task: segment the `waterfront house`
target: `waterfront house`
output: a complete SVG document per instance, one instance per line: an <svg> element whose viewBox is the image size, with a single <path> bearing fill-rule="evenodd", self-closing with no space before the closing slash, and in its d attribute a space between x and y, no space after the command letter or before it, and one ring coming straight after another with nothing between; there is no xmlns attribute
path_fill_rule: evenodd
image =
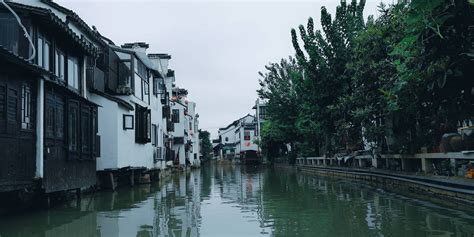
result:
<svg viewBox="0 0 474 237"><path fill-rule="evenodd" d="M236 136L235 149L237 158L240 158L241 162L245 164L250 163L254 163L258 162L258 153L257 155L258 147L256 141L257 135L256 137L257 126L256 121L257 121L255 117L251 115L246 115L239 120L235 132Z"/></svg>
<svg viewBox="0 0 474 237"><path fill-rule="evenodd" d="M154 91L156 91L160 98L162 110L162 114L161 121L158 131L158 136L162 140L158 142L160 146L156 156L158 159L157 163L162 170L172 165L173 157L172 146L173 148L173 140L171 137L170 132L173 127L171 120L170 98L172 97L172 87L175 82L174 71L169 68L169 61L172 57L167 54L148 54L148 58L155 64L160 75L160 78L154 80Z"/></svg>
<svg viewBox="0 0 474 237"><path fill-rule="evenodd" d="M187 150L186 150L188 131L187 133L186 124L187 121L186 116L188 107L186 97L188 93L186 89L175 87L172 89L171 108L171 117L172 127L171 135L173 139L173 160L175 165L184 166L190 163Z"/></svg>
<svg viewBox="0 0 474 237"><path fill-rule="evenodd" d="M187 156L190 161L191 165L195 167L200 167L200 148L199 131L198 133L199 127L199 116L196 112L196 103L189 101L187 103L188 107L186 112L187 126L186 125L188 139L186 144Z"/></svg>
<svg viewBox="0 0 474 237"><path fill-rule="evenodd" d="M152 171L164 169L163 154L164 147L163 124L163 108L162 99L164 78L158 70L158 66L150 60L146 52L149 45L142 42L124 44L120 47L114 45L113 42L109 41L97 63L95 74L92 100L101 106L99 110L99 123L103 125L99 127L99 134L108 141L102 145L101 157L97 161L97 171L104 180L110 180L110 175L116 173L129 175L131 184L137 179Z"/></svg>
<svg viewBox="0 0 474 237"><path fill-rule="evenodd" d="M258 139L260 139L262 127L264 122L266 121L267 117L266 109L267 107L266 103L262 101L259 99L257 99L255 104L253 108L251 108L255 110L256 126L256 135Z"/></svg>
<svg viewBox="0 0 474 237"><path fill-rule="evenodd" d="M218 132L219 140L221 145L219 147L220 151L219 152L220 159L234 159L236 154L235 147L237 139L235 133L237 129L238 121L240 120L236 120L227 126L223 128L219 128Z"/></svg>
<svg viewBox="0 0 474 237"><path fill-rule="evenodd" d="M31 39L30 44L14 15L2 6L0 10L0 160L0 192L22 190L37 184L45 193L84 188L95 185L96 158L99 154L100 140L97 134L97 105L88 98L87 84L91 75L86 73L99 53L95 44L100 44L100 40L95 35L75 13L47 0L37 0L35 1L11 1L7 3L19 16ZM34 58L28 59L34 53Z"/></svg>

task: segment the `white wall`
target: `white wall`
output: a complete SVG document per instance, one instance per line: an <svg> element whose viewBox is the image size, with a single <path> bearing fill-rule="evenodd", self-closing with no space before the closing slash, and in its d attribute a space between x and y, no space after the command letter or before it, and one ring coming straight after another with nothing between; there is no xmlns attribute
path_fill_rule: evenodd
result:
<svg viewBox="0 0 474 237"><path fill-rule="evenodd" d="M99 96L95 94L90 94L90 99L95 103L99 105L98 110L98 133L101 138L101 146L100 157L97 158L97 170L112 169L119 168L117 159L118 153L117 147L118 143L118 139L117 128L123 124L121 120L119 125L117 110L118 112L118 104L103 97Z"/></svg>

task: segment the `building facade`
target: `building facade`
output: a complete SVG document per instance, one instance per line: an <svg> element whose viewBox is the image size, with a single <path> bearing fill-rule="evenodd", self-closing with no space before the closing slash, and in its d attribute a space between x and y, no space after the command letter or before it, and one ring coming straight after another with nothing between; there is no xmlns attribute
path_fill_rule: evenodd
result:
<svg viewBox="0 0 474 237"><path fill-rule="evenodd" d="M177 156L176 165L199 165L198 115L195 110L196 104L185 99L171 100L176 89L174 72L169 67L170 54L151 54L147 52L149 45L143 42L129 43L118 46L95 29L90 27L74 12L61 6L50 0L14 0L0 6L0 193L27 190L31 188L47 193L88 188L97 184L97 173L120 171L131 175L131 184L156 170L162 170L172 166ZM179 121L173 122L174 114L176 108Z"/></svg>
<svg viewBox="0 0 474 237"><path fill-rule="evenodd" d="M98 126L97 119L97 105L88 98L87 86L91 76L87 72L99 52L95 44L100 42L75 14L50 1L16 1L8 3L12 10L18 14L29 36L24 37L24 32L12 13L6 8L0 8L0 42L2 54L1 58L0 95L0 113L1 153L0 191L13 191L29 187L39 179L41 188L46 193L84 188L95 185L96 158L99 154L100 146L100 139L97 135Z"/></svg>

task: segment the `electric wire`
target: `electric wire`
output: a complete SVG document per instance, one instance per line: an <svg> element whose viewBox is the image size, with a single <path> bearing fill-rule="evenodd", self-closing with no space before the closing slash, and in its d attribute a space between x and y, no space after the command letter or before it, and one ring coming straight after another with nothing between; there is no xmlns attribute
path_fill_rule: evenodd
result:
<svg viewBox="0 0 474 237"><path fill-rule="evenodd" d="M34 59L36 55L36 51L35 46L32 41L31 37L28 32L24 25L22 24L21 20L14 10L3 0L0 0L0 4L1 3L13 14L17 21L20 26L24 32L24 36L28 39L28 41L32 48L32 55L26 60L30 61Z"/></svg>

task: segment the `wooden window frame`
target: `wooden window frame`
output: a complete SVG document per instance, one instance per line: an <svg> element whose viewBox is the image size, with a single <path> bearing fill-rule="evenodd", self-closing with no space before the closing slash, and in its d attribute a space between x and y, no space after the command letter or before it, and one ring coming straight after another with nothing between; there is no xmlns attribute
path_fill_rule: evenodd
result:
<svg viewBox="0 0 474 237"><path fill-rule="evenodd" d="M134 128L134 117L133 115L125 114L123 116L123 130L133 130ZM127 126L127 119L131 119L131 123L129 124L132 126Z"/></svg>
<svg viewBox="0 0 474 237"><path fill-rule="evenodd" d="M171 119L173 123L180 123L180 116L179 109L172 109L171 114Z"/></svg>
<svg viewBox="0 0 474 237"><path fill-rule="evenodd" d="M32 83L27 82L23 82L21 86L21 128L24 130L34 130L35 126L35 122L34 118L35 108L34 104L35 102L34 89Z"/></svg>
<svg viewBox="0 0 474 237"><path fill-rule="evenodd" d="M141 105L136 104L135 111L135 140L137 143L144 144L151 142L151 110L145 107L139 106Z"/></svg>
<svg viewBox="0 0 474 237"><path fill-rule="evenodd" d="M80 140L81 140L80 131L80 125L81 127L80 118L81 111L80 109L80 105L79 101L71 99L69 99L68 104L68 120L67 120L68 148L69 152L78 153L81 151ZM75 140L75 144L71 143Z"/></svg>

